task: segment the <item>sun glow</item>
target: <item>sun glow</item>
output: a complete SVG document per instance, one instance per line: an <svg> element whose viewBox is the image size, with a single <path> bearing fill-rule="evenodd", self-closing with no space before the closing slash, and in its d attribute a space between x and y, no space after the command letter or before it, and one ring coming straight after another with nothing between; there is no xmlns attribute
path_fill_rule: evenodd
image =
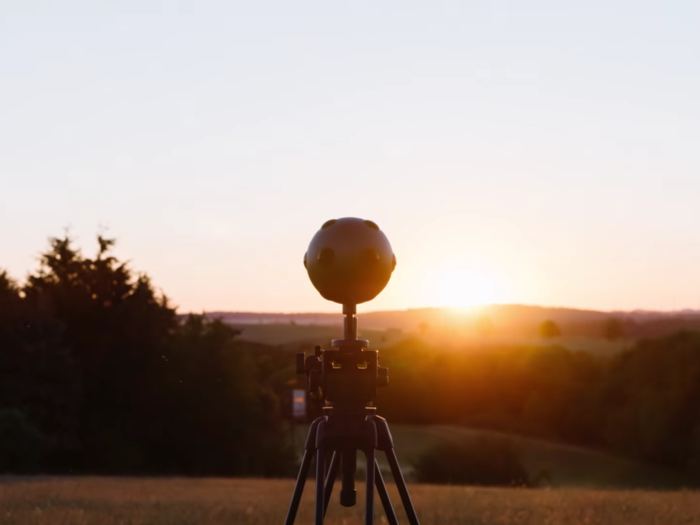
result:
<svg viewBox="0 0 700 525"><path fill-rule="evenodd" d="M437 273L431 287L432 302L437 306L456 308L468 308L502 301L502 293L494 278L483 272L474 272L467 269L456 269Z"/></svg>

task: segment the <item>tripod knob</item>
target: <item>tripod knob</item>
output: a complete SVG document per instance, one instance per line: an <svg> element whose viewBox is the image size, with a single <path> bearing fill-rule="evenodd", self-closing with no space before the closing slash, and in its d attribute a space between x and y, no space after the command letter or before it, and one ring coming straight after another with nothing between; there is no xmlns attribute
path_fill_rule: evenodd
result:
<svg viewBox="0 0 700 525"><path fill-rule="evenodd" d="M306 356L305 363L305 373L309 374L311 370L316 370L321 371L321 360L314 355L310 355Z"/></svg>
<svg viewBox="0 0 700 525"><path fill-rule="evenodd" d="M388 368L386 367L378 367L377 372L378 370L377 386L380 387L387 387L388 385Z"/></svg>
<svg viewBox="0 0 700 525"><path fill-rule="evenodd" d="M321 385L321 376L320 371L316 369L309 370L309 391L312 395L316 395L319 393Z"/></svg>
<svg viewBox="0 0 700 525"><path fill-rule="evenodd" d="M296 354L296 372L300 375L305 373L306 372L305 367L305 352L301 352Z"/></svg>
<svg viewBox="0 0 700 525"><path fill-rule="evenodd" d="M322 366L321 359L315 355L310 355L306 357L305 364L305 372L308 376L308 389L309 393L315 396L320 393L321 385L321 376Z"/></svg>

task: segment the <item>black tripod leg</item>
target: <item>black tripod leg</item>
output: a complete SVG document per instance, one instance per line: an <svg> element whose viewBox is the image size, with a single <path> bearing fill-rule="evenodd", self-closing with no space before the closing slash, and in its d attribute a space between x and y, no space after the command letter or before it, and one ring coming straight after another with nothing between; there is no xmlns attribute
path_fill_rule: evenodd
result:
<svg viewBox="0 0 700 525"><path fill-rule="evenodd" d="M324 517L327 510L329 504L334 485L336 479L340 464L340 452L334 450L328 472L326 478L325 482L324 507Z"/></svg>
<svg viewBox="0 0 700 525"><path fill-rule="evenodd" d="M324 476L324 456L325 452L324 449L318 448L316 455L316 496L315 519L315 525L323 525L324 515L325 515L324 506L325 497Z"/></svg>
<svg viewBox="0 0 700 525"><path fill-rule="evenodd" d="M305 451L303 457L292 498L285 523L285 525L293 525L294 523L302 495L308 473L313 457L313 452Z"/></svg>
<svg viewBox="0 0 700 525"><path fill-rule="evenodd" d="M398 525L398 521L394 509L390 500L386 486L377 462L375 461L375 480L377 489L388 521L390 525Z"/></svg>
<svg viewBox="0 0 700 525"><path fill-rule="evenodd" d="M374 447L372 447L365 450L366 458L366 510L365 525L373 525L374 521L374 499L375 477L376 453Z"/></svg>
<svg viewBox="0 0 700 525"><path fill-rule="evenodd" d="M293 525L295 521L296 516L310 467L316 448L316 434L318 425L323 418L318 418L312 423L306 440L304 453L289 508L285 522L285 525Z"/></svg>
<svg viewBox="0 0 700 525"><path fill-rule="evenodd" d="M316 453L316 488L315 525L323 525L325 510L324 512L325 490L324 476L325 472L325 449L323 445L325 433L325 420L319 423L317 431L316 444L317 448Z"/></svg>
<svg viewBox="0 0 700 525"><path fill-rule="evenodd" d="M396 484L404 507L409 521L410 525L420 525L408 491L408 489L405 481L394 449L392 447L385 450L386 454L394 480Z"/></svg>

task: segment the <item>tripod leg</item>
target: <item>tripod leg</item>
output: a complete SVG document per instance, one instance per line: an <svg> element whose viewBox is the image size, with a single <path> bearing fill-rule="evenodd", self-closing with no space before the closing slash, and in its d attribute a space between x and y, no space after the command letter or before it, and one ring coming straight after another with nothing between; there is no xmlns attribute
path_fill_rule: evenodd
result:
<svg viewBox="0 0 700 525"><path fill-rule="evenodd" d="M386 450L386 454L394 480L396 484L404 507L409 521L410 525L420 525L407 488L395 451L393 447Z"/></svg>
<svg viewBox="0 0 700 525"><path fill-rule="evenodd" d="M325 483L324 506L324 517L327 510L329 504L334 485L337 475L339 469L340 461L340 452L334 450L328 472L326 478Z"/></svg>
<svg viewBox="0 0 700 525"><path fill-rule="evenodd" d="M324 515L325 515L324 504L325 499L324 474L324 455L325 451L323 449L319 448L316 453L316 496L315 519L315 525L323 525Z"/></svg>
<svg viewBox="0 0 700 525"><path fill-rule="evenodd" d="M365 450L366 458L366 510L365 525L373 525L374 521L374 501L376 454L374 447L372 447Z"/></svg>
<svg viewBox="0 0 700 525"><path fill-rule="evenodd" d="M323 445L325 434L325 420L319 423L317 431L316 442L316 488L315 525L323 525L325 510L324 512L325 490L324 476L325 472L325 449Z"/></svg>
<svg viewBox="0 0 700 525"><path fill-rule="evenodd" d="M390 500L386 486L377 462L375 461L375 476L376 486L388 521L390 525L398 525L398 521L394 509Z"/></svg>
<svg viewBox="0 0 700 525"><path fill-rule="evenodd" d="M317 428L320 422L324 418L317 418L311 425L307 438L301 465L290 504L286 520L284 525L293 525L294 523L310 467L316 447L316 438Z"/></svg>
<svg viewBox="0 0 700 525"><path fill-rule="evenodd" d="M285 523L285 525L293 525L294 523L302 495L308 473L313 457L313 453L305 450L292 497Z"/></svg>

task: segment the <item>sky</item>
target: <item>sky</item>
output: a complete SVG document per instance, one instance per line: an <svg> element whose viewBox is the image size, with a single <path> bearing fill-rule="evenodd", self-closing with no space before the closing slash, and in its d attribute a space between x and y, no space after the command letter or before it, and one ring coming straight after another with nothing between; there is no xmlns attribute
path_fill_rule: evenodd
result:
<svg viewBox="0 0 700 525"><path fill-rule="evenodd" d="M338 311L338 305L323 300L308 281L302 262L308 242L327 219L352 216L375 220L390 239L399 264L385 292L359 311L499 302L604 309L700 309L700 5L698 1L433 1L273 2L124 0L119 2L0 0L0 266L20 281L35 265L49 238L69 230L86 253L95 253L95 233L104 229L119 241L115 252L136 270L146 272L182 312L225 310L275 312Z"/></svg>

